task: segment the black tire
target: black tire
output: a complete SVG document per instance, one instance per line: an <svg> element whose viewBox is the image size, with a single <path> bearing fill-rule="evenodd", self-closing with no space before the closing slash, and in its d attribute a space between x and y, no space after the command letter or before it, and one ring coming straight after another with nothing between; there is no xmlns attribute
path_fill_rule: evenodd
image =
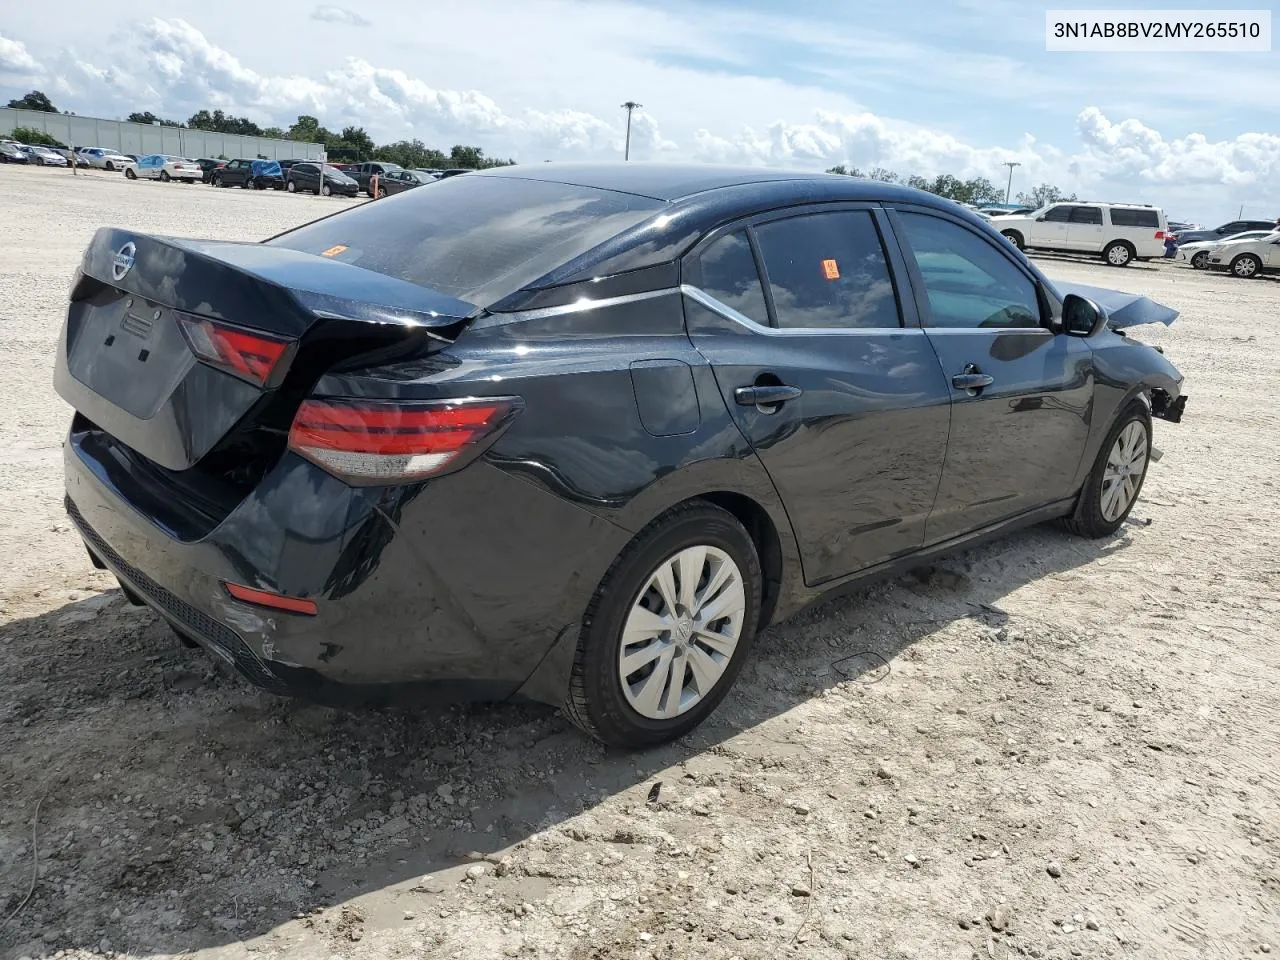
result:
<svg viewBox="0 0 1280 960"><path fill-rule="evenodd" d="M105 165L105 170L108 172L114 172L115 168L112 161L108 161Z"/></svg>
<svg viewBox="0 0 1280 960"><path fill-rule="evenodd" d="M1008 239L1017 249L1021 251L1025 250L1025 243L1023 237L1017 230L1002 231L1002 235Z"/></svg>
<svg viewBox="0 0 1280 960"><path fill-rule="evenodd" d="M1207 269L1210 255L1208 251L1201 250L1194 254L1189 262L1194 269L1200 270Z"/></svg>
<svg viewBox="0 0 1280 960"><path fill-rule="evenodd" d="M130 168L126 168L125 173L126 180L127 179L133 180L137 179L136 173Z"/></svg>
<svg viewBox="0 0 1280 960"><path fill-rule="evenodd" d="M242 189L254 189L255 187L252 178L247 178L241 185Z"/></svg>
<svg viewBox="0 0 1280 960"><path fill-rule="evenodd" d="M210 182L211 185L216 188L220 188L224 186L224 180L219 176L215 175L211 177Z"/></svg>
<svg viewBox="0 0 1280 960"><path fill-rule="evenodd" d="M587 734L613 747L646 748L673 740L694 729L716 708L731 688L750 651L760 617L762 577L756 549L743 525L730 513L706 501L692 501L673 508L646 526L616 559L598 587L585 612L564 709L569 719ZM741 572L746 602L740 637L728 665L710 692L685 713L669 719L653 719L642 716L628 704L617 668L623 628L638 594L659 565L679 551L695 545L713 546L727 553Z"/></svg>
<svg viewBox="0 0 1280 960"><path fill-rule="evenodd" d="M1261 275L1261 260L1253 254L1244 253L1236 257L1231 261L1230 270L1233 276L1243 279L1253 279Z"/></svg>
<svg viewBox="0 0 1280 960"><path fill-rule="evenodd" d="M1104 248L1102 258L1108 265L1116 267L1127 267L1136 256L1136 251L1127 241L1113 241Z"/></svg>
<svg viewBox="0 0 1280 960"><path fill-rule="evenodd" d="M327 197L331 195L332 191L328 184L325 184L320 187L320 194Z"/></svg>
<svg viewBox="0 0 1280 960"><path fill-rule="evenodd" d="M1093 539L1109 536L1119 529L1140 497L1150 460L1152 437L1152 422L1149 410L1141 400L1135 400L1125 408L1117 418L1100 449L1092 469L1085 482L1073 514L1062 522L1069 531L1080 536ZM1146 458L1141 475L1128 505L1119 515L1109 519L1104 515L1102 504L1103 485L1107 462L1122 431L1134 421L1142 424L1146 438Z"/></svg>
<svg viewBox="0 0 1280 960"><path fill-rule="evenodd" d="M170 182L171 178L167 171L162 170L159 178L161 182Z"/></svg>
<svg viewBox="0 0 1280 960"><path fill-rule="evenodd" d="M296 182L291 179L286 182L286 188L287 192L293 193L297 192Z"/></svg>

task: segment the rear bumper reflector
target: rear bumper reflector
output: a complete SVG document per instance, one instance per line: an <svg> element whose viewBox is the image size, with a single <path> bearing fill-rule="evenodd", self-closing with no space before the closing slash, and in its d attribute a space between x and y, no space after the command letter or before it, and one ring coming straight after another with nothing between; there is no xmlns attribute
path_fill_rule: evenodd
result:
<svg viewBox="0 0 1280 960"><path fill-rule="evenodd" d="M314 616L317 612L317 605L313 600L286 596L224 581L223 584L229 595L238 600L255 605L302 615Z"/></svg>

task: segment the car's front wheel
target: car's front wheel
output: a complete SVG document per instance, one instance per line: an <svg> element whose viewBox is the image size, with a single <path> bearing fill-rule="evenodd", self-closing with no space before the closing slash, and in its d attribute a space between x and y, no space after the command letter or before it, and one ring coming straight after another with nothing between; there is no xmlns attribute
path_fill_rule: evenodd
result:
<svg viewBox="0 0 1280 960"><path fill-rule="evenodd" d="M107 161L104 168L108 172L114 172L115 170L114 164L110 161Z"/></svg>
<svg viewBox="0 0 1280 960"><path fill-rule="evenodd" d="M1114 533L1122 524L1132 509L1142 488L1150 458L1152 429L1150 412L1144 403L1138 399L1124 410L1108 434L1082 490L1074 514L1065 521L1067 528L1077 534L1091 538L1100 538Z"/></svg>
<svg viewBox="0 0 1280 960"><path fill-rule="evenodd" d="M1018 250L1024 250L1025 245L1022 235L1016 231L1012 230L1002 231L1002 235L1012 243Z"/></svg>
<svg viewBox="0 0 1280 960"><path fill-rule="evenodd" d="M324 184L321 188L321 194L326 197L332 195L332 189L328 184Z"/></svg>
<svg viewBox="0 0 1280 960"><path fill-rule="evenodd" d="M286 186L287 192L293 193L297 191L296 182L292 179L287 181Z"/></svg>
<svg viewBox="0 0 1280 960"><path fill-rule="evenodd" d="M1254 254L1241 254L1231 261L1230 268L1234 276L1247 279L1257 277L1261 271L1261 261Z"/></svg>
<svg viewBox="0 0 1280 960"><path fill-rule="evenodd" d="M1192 267L1196 269L1206 269L1209 261L1209 251L1198 251L1192 257L1190 262Z"/></svg>
<svg viewBox="0 0 1280 960"><path fill-rule="evenodd" d="M615 561L590 602L584 616L565 709L570 719L588 734L610 745L632 748L650 747L679 737L700 724L725 697L741 669L757 629L761 605L762 574L755 546L742 524L729 512L701 500L675 507L648 525Z"/></svg>

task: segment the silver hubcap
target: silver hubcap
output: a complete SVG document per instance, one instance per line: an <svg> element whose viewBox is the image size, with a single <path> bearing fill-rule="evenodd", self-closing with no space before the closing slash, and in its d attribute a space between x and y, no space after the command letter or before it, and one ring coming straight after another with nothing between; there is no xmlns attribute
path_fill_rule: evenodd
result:
<svg viewBox="0 0 1280 960"><path fill-rule="evenodd" d="M1129 253L1127 248L1118 245L1112 247L1108 253L1109 261L1113 264L1118 265L1122 265L1128 262L1129 258Z"/></svg>
<svg viewBox="0 0 1280 960"><path fill-rule="evenodd" d="M1145 428L1140 421L1133 421L1122 430L1110 452L1104 473L1101 497L1101 508L1104 519L1108 522L1113 522L1125 512L1133 502L1144 474L1147 460L1147 436Z"/></svg>
<svg viewBox="0 0 1280 960"><path fill-rule="evenodd" d="M1252 258L1244 257L1237 261L1235 267L1235 272L1241 276L1250 276L1256 271L1256 264Z"/></svg>
<svg viewBox="0 0 1280 960"><path fill-rule="evenodd" d="M624 624L619 656L619 673L626 700L640 715L652 719L669 719L685 713L709 695L728 667L740 638L746 606L745 590L740 569L726 552L712 546L692 546L663 561L641 589Z"/></svg>

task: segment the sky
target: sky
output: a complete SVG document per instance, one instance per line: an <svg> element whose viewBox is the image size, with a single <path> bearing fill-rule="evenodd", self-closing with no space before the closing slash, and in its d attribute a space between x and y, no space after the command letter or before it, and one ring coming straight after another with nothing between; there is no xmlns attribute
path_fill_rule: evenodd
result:
<svg viewBox="0 0 1280 960"><path fill-rule="evenodd" d="M173 0L157 6L62 0L55 5L12 3L0 15L0 102L40 88L63 110L116 119L136 110L183 120L199 109L219 109L285 128L305 112L332 129L361 125L379 142L415 137L444 149L461 142L522 162L621 158L627 99L643 103L632 124L632 159L700 161L822 169L838 164L929 176L945 173L1006 183L1005 161L1015 161L1013 192L1047 181L1087 199L1159 204L1173 218L1216 224L1237 215L1280 218L1280 54L1047 53L1044 6L1020 0L915 1L783 0L436 0L270 0L243 18L224 5ZM1210 2L1128 2L1125 7L1210 7Z"/></svg>

